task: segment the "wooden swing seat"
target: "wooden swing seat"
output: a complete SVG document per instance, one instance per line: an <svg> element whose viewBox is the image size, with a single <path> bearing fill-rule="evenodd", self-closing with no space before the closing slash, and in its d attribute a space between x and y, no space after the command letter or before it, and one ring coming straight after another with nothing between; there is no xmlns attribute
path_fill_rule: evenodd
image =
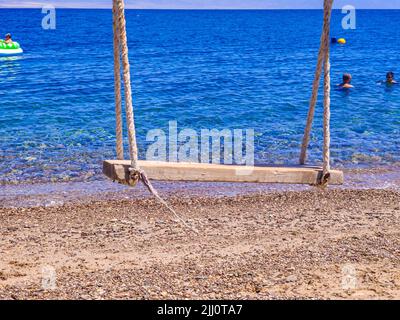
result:
<svg viewBox="0 0 400 320"><path fill-rule="evenodd" d="M194 163L179 163L167 162L145 161L139 161L139 166L147 173L149 180L170 181L216 182L266 183L299 184L317 185L322 174L322 168L318 167L304 166L283 167L261 166L250 167L246 166ZM103 173L112 180L124 184L128 184L130 174L129 170L131 162L127 160L108 160L103 162ZM336 185L341 185L344 181L344 177L343 172L336 170L331 170L329 184Z"/></svg>

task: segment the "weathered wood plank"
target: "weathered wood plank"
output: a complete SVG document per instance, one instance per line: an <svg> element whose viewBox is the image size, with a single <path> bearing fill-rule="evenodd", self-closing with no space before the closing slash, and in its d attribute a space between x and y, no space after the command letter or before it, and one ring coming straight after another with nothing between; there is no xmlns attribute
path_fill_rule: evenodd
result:
<svg viewBox="0 0 400 320"><path fill-rule="evenodd" d="M232 165L202 164L200 163L175 163L169 162L139 161L140 167L145 171L151 180L170 181L229 182L273 183L294 184L306 184L313 185L317 184L319 175L322 173L322 169L318 167L295 166L293 167L251 167ZM129 179L129 173L130 161L122 160L108 160L103 162L103 173L112 180L121 183L126 184ZM344 180L343 171L332 170L330 184L336 185L343 184Z"/></svg>

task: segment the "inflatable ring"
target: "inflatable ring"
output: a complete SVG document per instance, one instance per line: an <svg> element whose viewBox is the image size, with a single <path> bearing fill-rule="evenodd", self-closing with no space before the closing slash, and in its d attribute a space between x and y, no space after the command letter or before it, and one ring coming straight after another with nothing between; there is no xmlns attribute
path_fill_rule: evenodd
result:
<svg viewBox="0 0 400 320"><path fill-rule="evenodd" d="M3 55L15 55L22 54L23 52L18 42L7 43L3 40L0 40L0 56Z"/></svg>

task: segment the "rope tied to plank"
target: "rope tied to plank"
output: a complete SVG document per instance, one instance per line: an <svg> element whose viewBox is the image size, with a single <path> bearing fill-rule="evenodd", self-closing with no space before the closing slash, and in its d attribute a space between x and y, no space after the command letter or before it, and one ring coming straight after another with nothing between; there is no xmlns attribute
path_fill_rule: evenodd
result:
<svg viewBox="0 0 400 320"><path fill-rule="evenodd" d="M314 118L315 110L318 94L322 70L324 70L324 99L323 103L324 111L323 132L324 130L323 155L323 168L318 180L318 185L324 187L328 185L331 176L330 171L330 102L331 104L330 95L331 88L330 81L330 27L333 3L333 0L324 0L324 11L323 28L321 36L321 42L319 50L312 91L306 125L302 142L300 157L299 161L302 166L306 163L308 146L310 141L310 135Z"/></svg>
<svg viewBox="0 0 400 320"><path fill-rule="evenodd" d="M161 198L157 191L153 186L144 170L139 167L138 158L138 149L136 137L136 131L134 117L131 83L130 66L128 54L128 45L126 27L125 9L124 0L113 0L113 22L114 44L114 67L115 89L116 130L117 142L117 155L119 160L123 160L123 143L122 120L121 71L121 59L122 61L122 73L125 97L125 110L127 126L129 146L129 152L131 163L129 170L129 177L128 186L136 186L141 180L151 194L166 208L172 213L174 217L186 227L199 234L198 230L191 226L179 216L176 212L165 200Z"/></svg>

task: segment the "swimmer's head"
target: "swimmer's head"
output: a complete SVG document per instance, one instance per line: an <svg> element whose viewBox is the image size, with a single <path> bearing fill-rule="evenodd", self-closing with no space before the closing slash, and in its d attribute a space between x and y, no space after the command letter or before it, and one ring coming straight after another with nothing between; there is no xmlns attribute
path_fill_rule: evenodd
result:
<svg viewBox="0 0 400 320"><path fill-rule="evenodd" d="M394 73L392 72L388 72L386 76L387 81L391 82L392 81L394 80Z"/></svg>
<svg viewBox="0 0 400 320"><path fill-rule="evenodd" d="M345 84L349 84L351 82L352 78L351 74L346 73L346 74L343 75L343 83Z"/></svg>
<svg viewBox="0 0 400 320"><path fill-rule="evenodd" d="M5 39L7 40L11 39L11 34L9 33L5 35Z"/></svg>

